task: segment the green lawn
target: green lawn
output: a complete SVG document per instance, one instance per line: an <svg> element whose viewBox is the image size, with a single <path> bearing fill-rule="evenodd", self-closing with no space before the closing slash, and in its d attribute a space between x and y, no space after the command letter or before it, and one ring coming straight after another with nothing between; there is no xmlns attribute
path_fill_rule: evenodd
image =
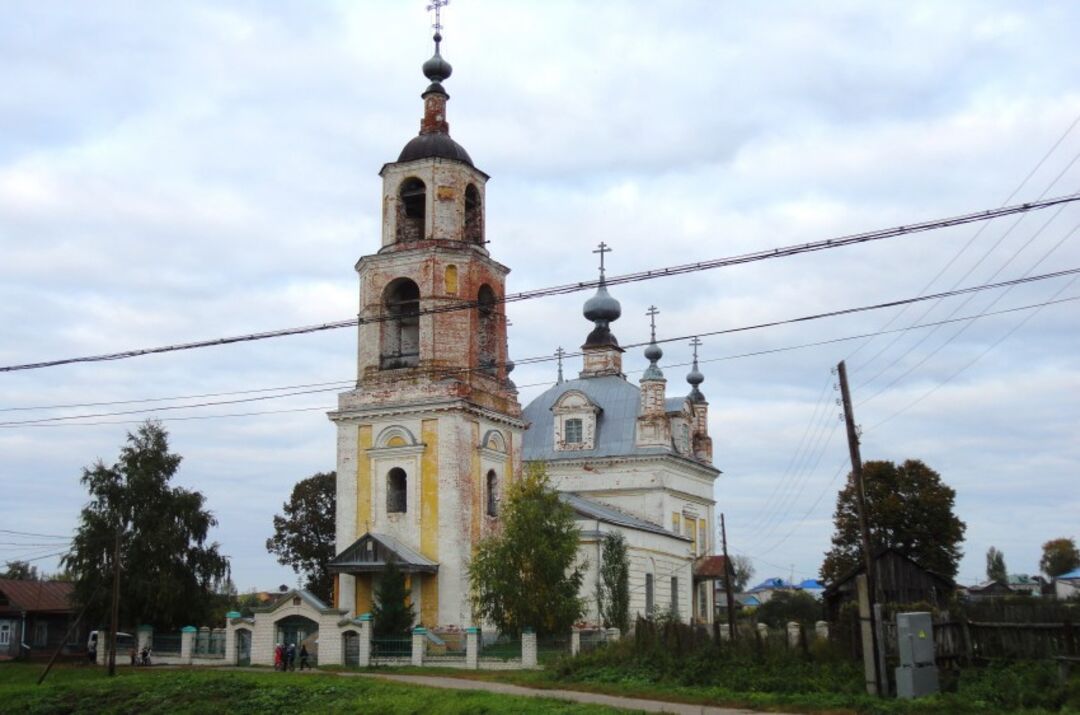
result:
<svg viewBox="0 0 1080 715"><path fill-rule="evenodd" d="M35 685L41 665L0 664L0 711L33 714L72 713L266 713L353 712L376 713L614 713L612 709L541 699L476 692L441 690L355 677L342 677L328 673L313 674L152 668L134 670L121 668L117 677L108 679L103 668L68 666L54 668L43 685Z"/></svg>

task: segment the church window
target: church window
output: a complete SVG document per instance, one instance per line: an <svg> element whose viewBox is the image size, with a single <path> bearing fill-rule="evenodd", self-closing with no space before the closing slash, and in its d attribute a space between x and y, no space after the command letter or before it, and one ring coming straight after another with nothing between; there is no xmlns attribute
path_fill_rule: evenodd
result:
<svg viewBox="0 0 1080 715"><path fill-rule="evenodd" d="M565 420L565 433L564 441L569 444L579 444L583 442L582 425L582 420L577 418L573 418Z"/></svg>
<svg viewBox="0 0 1080 715"><path fill-rule="evenodd" d="M679 593L678 589L679 585L677 576L671 576L671 610L677 617L679 613Z"/></svg>
<svg viewBox="0 0 1080 715"><path fill-rule="evenodd" d="M380 366L384 369L416 366L419 361L419 289L416 283L406 278L398 278L387 285L384 295L384 309L387 320L382 323L382 342Z"/></svg>
<svg viewBox="0 0 1080 715"><path fill-rule="evenodd" d="M481 371L492 376L496 375L497 370L496 349L498 332L497 327L496 294L489 285L485 284L480 287L477 300L478 320L478 364Z"/></svg>
<svg viewBox="0 0 1080 715"><path fill-rule="evenodd" d="M497 516L497 503L498 481L495 470L489 470L486 476L486 495L487 507L486 511L488 516Z"/></svg>
<svg viewBox="0 0 1080 715"><path fill-rule="evenodd" d="M469 184L465 191L464 240L479 244L483 244L483 231L480 195L475 185Z"/></svg>
<svg viewBox="0 0 1080 715"><path fill-rule="evenodd" d="M400 468L392 468L387 477L387 513L403 513L407 511L407 476L404 470Z"/></svg>
<svg viewBox="0 0 1080 715"><path fill-rule="evenodd" d="M653 574L650 573L645 575L645 607L647 616L651 616L654 609L654 579Z"/></svg>
<svg viewBox="0 0 1080 715"><path fill-rule="evenodd" d="M420 179L411 176L403 182L400 189L397 216L397 240L403 242L421 240L424 236L426 205L426 187Z"/></svg>

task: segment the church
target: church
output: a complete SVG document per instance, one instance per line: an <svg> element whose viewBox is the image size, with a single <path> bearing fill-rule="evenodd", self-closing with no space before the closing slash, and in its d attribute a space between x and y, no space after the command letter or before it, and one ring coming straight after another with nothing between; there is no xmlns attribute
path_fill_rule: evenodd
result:
<svg viewBox="0 0 1080 715"><path fill-rule="evenodd" d="M450 136L445 83L452 67L440 54L441 34L435 32L435 53L422 67L427 79L419 134L407 142L396 160L382 166L382 235L379 250L358 260L359 316L356 388L339 395L337 408L328 415L337 427L336 543L334 605L354 616L371 611L375 579L392 559L406 575L419 624L429 628L474 626L468 590L468 561L480 540L498 533L504 494L526 460L545 462L551 483L575 514L580 531L579 562L587 567L582 592L586 621L598 623L596 595L601 538L612 530L625 536L630 558L631 616L673 609L683 621L711 622L714 611L711 578L715 578L713 483L720 473L712 464L712 447L696 349L686 396L668 396L652 308L653 342L643 351L647 367L636 385L623 372L624 351L611 329L622 308L604 284L602 243L600 285L584 306L582 367L576 379L564 379L561 358L556 382L522 409L510 375L504 302L508 269L492 257L485 228L487 174L476 167L467 151Z"/></svg>

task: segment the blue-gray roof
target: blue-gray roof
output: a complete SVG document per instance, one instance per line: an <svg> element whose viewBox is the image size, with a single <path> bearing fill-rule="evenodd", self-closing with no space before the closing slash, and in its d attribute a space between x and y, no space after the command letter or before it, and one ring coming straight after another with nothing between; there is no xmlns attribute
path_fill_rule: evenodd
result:
<svg viewBox="0 0 1080 715"><path fill-rule="evenodd" d="M668 413L675 412L681 412L685 404L687 398L684 395L679 397L670 397L665 400L665 408Z"/></svg>
<svg viewBox="0 0 1080 715"><path fill-rule="evenodd" d="M607 523L659 534L687 541L691 541L689 537L676 534L654 523L629 514L613 507L590 500L573 493L565 492L560 492L559 496L561 500L572 508L578 515L597 520Z"/></svg>
<svg viewBox="0 0 1080 715"><path fill-rule="evenodd" d="M636 422L640 403L640 391L637 386L618 376L601 376L566 381L551 387L524 407L523 417L532 424L525 433L523 441L523 459L528 460L545 460L572 459L635 455L658 455L675 453L671 447L663 448L658 447L642 448L635 445ZM561 395L572 390L580 391L601 408L597 421L594 450L556 451L554 447L554 420L551 409Z"/></svg>

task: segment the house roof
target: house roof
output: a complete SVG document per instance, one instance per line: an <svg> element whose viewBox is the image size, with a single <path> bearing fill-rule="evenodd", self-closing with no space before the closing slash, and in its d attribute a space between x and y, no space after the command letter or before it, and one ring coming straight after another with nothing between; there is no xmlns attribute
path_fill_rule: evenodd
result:
<svg viewBox="0 0 1080 715"><path fill-rule="evenodd" d="M755 595L748 593L734 595L734 600L745 607L754 607L762 605L760 601Z"/></svg>
<svg viewBox="0 0 1080 715"><path fill-rule="evenodd" d="M560 492L559 497L561 501L571 507L577 515L615 525L658 534L686 541L690 541L689 537L676 534L654 523L637 517L611 506L593 501L569 492Z"/></svg>
<svg viewBox="0 0 1080 715"><path fill-rule="evenodd" d="M437 572L439 566L438 562L429 559L391 535L367 532L331 560L327 566L332 573L357 573L382 571L389 561L394 561L403 572Z"/></svg>
<svg viewBox="0 0 1080 715"><path fill-rule="evenodd" d="M824 590L824 584L823 584L815 579L805 579L796 586L799 588L805 590Z"/></svg>
<svg viewBox="0 0 1080 715"><path fill-rule="evenodd" d="M721 555L714 555L712 556L703 556L696 560L694 566L694 577L700 579L711 579L724 578L726 574L726 559Z"/></svg>
<svg viewBox="0 0 1080 715"><path fill-rule="evenodd" d="M1058 580L1067 579L1065 580L1080 579L1080 568L1078 568L1066 573L1062 574L1057 577Z"/></svg>
<svg viewBox="0 0 1080 715"><path fill-rule="evenodd" d="M5 579L0 579L0 612L64 612L73 610L71 599L74 587L71 582L51 581L36 581Z"/></svg>
<svg viewBox="0 0 1080 715"><path fill-rule="evenodd" d="M917 561L899 549L892 547L883 547L874 552L873 560L878 561L890 553L894 554L910 562L927 573L946 583L951 587L955 587L955 581L949 577L924 567ZM865 570L865 565L861 557L859 563L837 578L835 582L826 584L825 593L834 593L837 588Z"/></svg>
<svg viewBox="0 0 1080 715"><path fill-rule="evenodd" d="M749 590L748 593L752 593L769 590L780 589L792 589L797 588L795 584L780 578L770 578L763 581Z"/></svg>

